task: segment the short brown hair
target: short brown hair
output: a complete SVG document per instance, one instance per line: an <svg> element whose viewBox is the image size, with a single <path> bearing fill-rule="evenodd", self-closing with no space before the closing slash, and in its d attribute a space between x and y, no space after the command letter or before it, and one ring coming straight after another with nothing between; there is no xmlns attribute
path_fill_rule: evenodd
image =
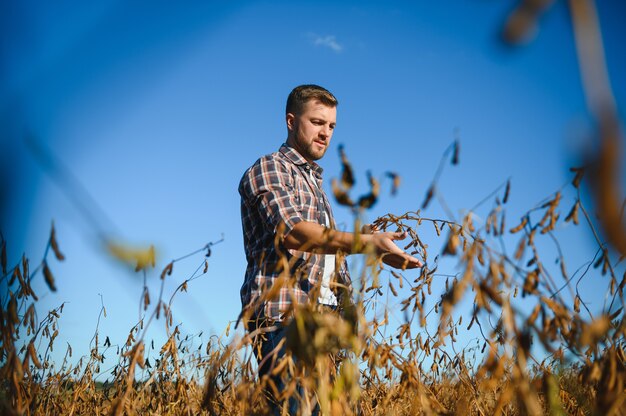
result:
<svg viewBox="0 0 626 416"><path fill-rule="evenodd" d="M326 89L320 86L312 84L306 84L295 87L288 96L286 107L286 113L300 114L306 102L313 100L318 100L323 104L332 107L336 107L338 104L336 97Z"/></svg>

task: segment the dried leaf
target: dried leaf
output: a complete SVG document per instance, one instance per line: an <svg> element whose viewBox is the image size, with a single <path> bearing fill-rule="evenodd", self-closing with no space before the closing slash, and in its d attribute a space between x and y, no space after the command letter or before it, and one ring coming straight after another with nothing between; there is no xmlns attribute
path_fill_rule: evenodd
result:
<svg viewBox="0 0 626 416"><path fill-rule="evenodd" d="M608 335L607 332L610 327L610 320L608 316L602 314L602 316L594 320L590 323L585 325L582 331L579 341L581 346L593 346L597 344L599 340Z"/></svg>
<svg viewBox="0 0 626 416"><path fill-rule="evenodd" d="M338 148L341 160L342 166L341 181L342 187L348 190L351 189L355 182L353 170L349 162L345 153L343 145L339 145Z"/></svg>
<svg viewBox="0 0 626 416"><path fill-rule="evenodd" d="M453 147L453 154L452 159L451 161L452 165L458 165L459 161L460 144L458 140L455 140Z"/></svg>
<svg viewBox="0 0 626 416"><path fill-rule="evenodd" d="M380 185L378 181L373 177L368 170L367 174L371 189L370 193L359 198L358 205L362 208L368 209L372 207L376 203L380 189Z"/></svg>
<svg viewBox="0 0 626 416"><path fill-rule="evenodd" d="M533 325L537 318L538 318L541 307L540 303L539 305L538 303L533 310L533 311L529 317L528 318L526 322L528 326Z"/></svg>
<svg viewBox="0 0 626 416"><path fill-rule="evenodd" d="M337 180L333 178L331 182L331 187L335 198L337 202L341 205L352 207L354 206L354 202L350 198L347 192L339 187Z"/></svg>
<svg viewBox="0 0 626 416"><path fill-rule="evenodd" d="M19 324L20 320L17 311L17 301L13 293L10 293L10 297L8 305L9 324L13 326L13 325L17 326Z"/></svg>
<svg viewBox="0 0 626 416"><path fill-rule="evenodd" d="M528 217L526 216L524 216L520 224L517 226L511 229L510 228L510 233L514 233L512 234L519 232L528 222Z"/></svg>
<svg viewBox="0 0 626 416"><path fill-rule="evenodd" d="M42 369L42 365L37 355L37 353L34 346L34 341L31 341L28 346L28 354L30 357L33 363L38 369Z"/></svg>
<svg viewBox="0 0 626 416"><path fill-rule="evenodd" d="M167 274L168 276L172 274L173 266L173 261L166 265L166 266L163 270L160 277L161 277L161 280L163 280Z"/></svg>
<svg viewBox="0 0 626 416"><path fill-rule="evenodd" d="M603 263L604 259L604 251L603 253L596 261L593 266L593 268L597 268Z"/></svg>
<svg viewBox="0 0 626 416"><path fill-rule="evenodd" d="M539 284L538 273L537 269L527 273L523 286L522 297L526 297L526 294L534 294Z"/></svg>
<svg viewBox="0 0 626 416"><path fill-rule="evenodd" d="M393 172L386 172L386 176L390 177L392 180L391 196L395 196L396 195L400 185L401 181L401 179L399 175Z"/></svg>
<svg viewBox="0 0 626 416"><path fill-rule="evenodd" d="M48 266L46 261L44 261L43 264L43 272L45 280L49 288L52 292L56 292L57 290L55 283L54 276L53 276L51 271Z"/></svg>
<svg viewBox="0 0 626 416"><path fill-rule="evenodd" d="M396 297L398 296L398 294L394 286L390 280L389 282L389 287L393 295Z"/></svg>
<svg viewBox="0 0 626 416"><path fill-rule="evenodd" d="M144 288L144 295L143 299L144 307L144 311L147 310L148 307L150 303L150 298L148 289L147 288Z"/></svg>
<svg viewBox="0 0 626 416"><path fill-rule="evenodd" d="M434 194L435 189L435 185L433 184L431 184L427 191L426 196L423 203L421 208L424 209L426 209L430 202Z"/></svg>
<svg viewBox="0 0 626 416"><path fill-rule="evenodd" d="M447 255L454 255L457 253L457 249L460 243L460 239L458 234L454 231L450 231L446 246L445 247L442 254Z"/></svg>
<svg viewBox="0 0 626 416"><path fill-rule="evenodd" d="M576 188L578 189L583 178L585 173L585 168L583 167L579 167L581 168L570 168L570 172L575 172L575 176L573 180L572 181L572 185Z"/></svg>
<svg viewBox="0 0 626 416"><path fill-rule="evenodd" d="M441 232L437 222L435 221L432 222L436 232L437 236L441 236L440 235Z"/></svg>
<svg viewBox="0 0 626 416"><path fill-rule="evenodd" d="M514 257L517 260L521 260L523 256L526 246L526 237L522 237L524 238L521 238L518 244Z"/></svg>
<svg viewBox="0 0 626 416"><path fill-rule="evenodd" d="M505 191L503 199L503 204L506 204L508 200L510 192L510 180L507 180L507 185L506 183Z"/></svg>
<svg viewBox="0 0 626 416"><path fill-rule="evenodd" d="M56 258L60 261L66 260L65 259L65 257L61 252L58 246L58 243L56 239L56 233L55 229L53 221L51 228L51 232L49 241L52 249L55 254Z"/></svg>
<svg viewBox="0 0 626 416"><path fill-rule="evenodd" d="M3 240L1 244L0 255L0 262L2 267L2 271L3 275L7 275L7 259L6 242Z"/></svg>

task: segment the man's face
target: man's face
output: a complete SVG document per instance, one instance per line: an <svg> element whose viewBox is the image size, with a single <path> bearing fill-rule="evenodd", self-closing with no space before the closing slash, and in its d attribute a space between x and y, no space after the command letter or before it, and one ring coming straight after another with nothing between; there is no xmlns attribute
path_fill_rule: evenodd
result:
<svg viewBox="0 0 626 416"><path fill-rule="evenodd" d="M329 145L336 123L336 107L330 107L316 100L311 100L306 102L301 114L296 115L289 112L286 117L287 125L289 131L287 143L298 151L307 161L311 162L321 159L324 155Z"/></svg>

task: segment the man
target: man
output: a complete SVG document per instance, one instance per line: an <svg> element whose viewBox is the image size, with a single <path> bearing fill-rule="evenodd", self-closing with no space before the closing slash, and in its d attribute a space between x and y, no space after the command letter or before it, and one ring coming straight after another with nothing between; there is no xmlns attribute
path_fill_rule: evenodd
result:
<svg viewBox="0 0 626 416"><path fill-rule="evenodd" d="M373 249L390 266L398 268L421 268L421 262L400 249L393 241L405 238L406 234L389 232L359 235L359 245L355 244L356 234L336 230L329 201L322 188L322 168L315 162L323 157L329 146L336 124L337 100L328 90L316 85L301 85L292 90L288 98L286 109L287 140L277 152L262 157L244 173L239 188L245 251L248 263L241 293L244 316L250 330L270 327L274 330L265 332L263 337L257 337L259 345L254 349L259 365L259 376L269 374L276 357L284 354L284 345L281 349L278 344L284 336L284 327L280 323L285 322L296 305L314 301L333 310L343 303L342 296L349 296L350 280L345 259L336 270L334 256L338 253L350 254ZM279 391L282 387L281 379L273 378Z"/></svg>

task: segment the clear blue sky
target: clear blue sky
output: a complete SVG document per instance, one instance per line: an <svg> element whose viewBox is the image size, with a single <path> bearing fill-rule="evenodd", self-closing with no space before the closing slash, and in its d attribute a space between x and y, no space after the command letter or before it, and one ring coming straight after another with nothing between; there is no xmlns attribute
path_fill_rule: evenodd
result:
<svg viewBox="0 0 626 416"><path fill-rule="evenodd" d="M225 242L213 248L208 274L190 284L188 294L179 294L174 302L174 321L183 322L183 333L220 333L240 311L239 291L245 268L237 189L242 172L260 156L273 151L285 140L284 107L288 92L299 83L317 83L331 90L339 99L338 123L328 155L322 160L328 193L330 179L340 173L336 144L343 143L357 173L358 191L365 191L365 170L381 177L385 171L396 171L403 180L398 196L385 195L367 215L370 220L389 212L399 214L419 208L443 152L458 133L461 143L461 165L446 168L439 186L457 218L509 178L513 182L508 224L570 179L567 168L580 162L579 154L590 128L582 91L566 3L558 2L542 17L537 38L521 48L505 48L498 40L498 32L515 1L466 0L451 2L401 1L291 2L188 2L175 6L168 2L3 2L0 86L1 113L0 172L4 194L0 228L9 242L9 262L14 263L25 250L33 262L40 260L53 219L66 262L50 261L59 291L51 294L38 274L33 285L40 298L38 315L67 301L55 350L60 358L70 341L76 356L88 353L102 298L108 314L99 331L121 345L138 317L143 280L110 258L98 243L95 231L30 154L22 140L29 133L47 146L76 176L108 217L98 216L101 225L129 244L155 244L159 254L157 268L148 275L151 298L157 300L160 269L171 260L225 236ZM626 95L625 2L616 0L598 2L612 84L623 120ZM594 254L590 235L570 228L559 230L573 271ZM202 262L202 254L176 265L166 287L166 296ZM338 221L350 230L352 221L348 210L335 206ZM444 243L429 232L425 240L436 253ZM426 214L446 218L435 202ZM162 323L154 322L152 337L163 337ZM589 292L598 308L603 299ZM478 212L485 218L491 203ZM562 210L573 202L571 191Z"/></svg>

